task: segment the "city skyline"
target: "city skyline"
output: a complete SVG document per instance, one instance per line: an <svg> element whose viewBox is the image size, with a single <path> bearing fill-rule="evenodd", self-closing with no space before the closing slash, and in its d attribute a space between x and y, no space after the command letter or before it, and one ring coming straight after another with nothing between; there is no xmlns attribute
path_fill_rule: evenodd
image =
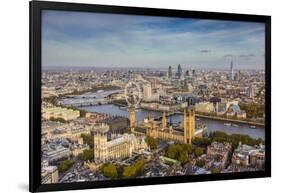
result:
<svg viewBox="0 0 281 193"><path fill-rule="evenodd" d="M42 73L42 106L41 164L41 184L82 182L89 181L93 182L106 180L198 175L204 174L248 172L265 170L265 83L264 74L257 71L249 73L238 72L233 76L232 70L224 71L184 71L180 64L173 74L170 67L166 73L159 73L159 69L141 71L119 70L100 71L96 69L92 70L75 71L71 68L48 70Z"/></svg>
<svg viewBox="0 0 281 193"><path fill-rule="evenodd" d="M78 66L91 67L119 67L124 68L129 67L140 68L138 67L149 68L167 68L171 65L174 69L179 63L184 68L188 67L198 69L229 69L231 58L233 57L233 69L264 69L264 24L260 23L211 20L144 16L109 14L104 14L56 11L43 11L42 18L42 67L74 67Z"/></svg>

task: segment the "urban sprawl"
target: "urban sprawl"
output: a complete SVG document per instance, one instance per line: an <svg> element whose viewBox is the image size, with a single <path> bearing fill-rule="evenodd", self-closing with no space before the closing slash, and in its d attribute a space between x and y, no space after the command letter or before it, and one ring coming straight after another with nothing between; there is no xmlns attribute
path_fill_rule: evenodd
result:
<svg viewBox="0 0 281 193"><path fill-rule="evenodd" d="M263 139L243 134L218 131L209 131L205 119L217 120L226 127L235 127L239 130L240 125L247 125L248 129L254 130L258 127L264 127L265 74L263 70L233 70L233 62L231 61L229 70L204 70L184 68L179 63L175 68L170 66L166 69L116 68L75 68L66 70L62 68L44 69L42 73L42 144L41 179L43 184L139 178L225 173L264 170L265 148ZM175 117L180 117L180 121L175 121Z"/></svg>

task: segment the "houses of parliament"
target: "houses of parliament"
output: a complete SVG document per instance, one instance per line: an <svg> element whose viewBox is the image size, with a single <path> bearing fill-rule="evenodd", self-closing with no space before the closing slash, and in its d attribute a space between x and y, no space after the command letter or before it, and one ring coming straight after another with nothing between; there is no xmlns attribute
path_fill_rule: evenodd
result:
<svg viewBox="0 0 281 193"><path fill-rule="evenodd" d="M120 134L116 136L110 136L109 127L105 123L95 127L93 131L95 140L94 141L94 152L95 160L104 162L105 160L124 158L132 156L132 152L137 152L145 150L149 148L145 141L145 136L149 136L158 139L179 142L177 143L191 144L193 137L202 137L204 132L205 127L196 127L195 116L195 112L194 107L185 107L183 115L184 116L183 127L179 128L173 128L173 126L168 126L167 121L167 116L165 111L163 112L161 120L156 120L152 117L151 119L147 118L142 122L136 123L136 114L134 108L129 108L130 120L130 125L131 133Z"/></svg>
<svg viewBox="0 0 281 193"><path fill-rule="evenodd" d="M135 113L133 109L130 109L130 124L132 132L136 134L136 135L140 135L144 134L151 137L158 139L175 141L181 143L187 144L187 143L191 144L193 136L194 137L202 137L204 133L205 127L196 127L195 114L195 112L194 107L190 106L191 107L184 107L184 114L183 129L174 129L173 126L168 126L167 123L167 116L165 111L163 111L162 115L162 119L163 120L159 121L152 119L145 119L143 123L136 124L135 122L136 118L135 117Z"/></svg>
<svg viewBox="0 0 281 193"><path fill-rule="evenodd" d="M94 149L95 149L94 153L95 161L101 161L103 162L107 160L114 159L118 159L122 158L131 157L133 152L136 152L148 149L148 147L144 139L144 136L135 136L134 134L130 134L126 133L122 135L110 136L108 135L110 134L108 125L104 124L103 124L96 126L93 131L94 135Z"/></svg>

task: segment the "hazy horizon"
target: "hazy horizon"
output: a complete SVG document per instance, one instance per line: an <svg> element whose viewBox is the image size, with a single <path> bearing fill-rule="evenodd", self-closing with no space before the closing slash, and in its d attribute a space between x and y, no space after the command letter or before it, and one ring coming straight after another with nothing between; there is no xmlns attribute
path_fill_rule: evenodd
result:
<svg viewBox="0 0 281 193"><path fill-rule="evenodd" d="M264 69L265 61L265 29L263 23L229 21L197 19L145 16L94 13L63 11L50 11L44 10L42 13L42 67L66 67L73 68L77 67L116 68L168 68L169 65L175 69L179 63L183 68L206 69L220 69L224 70L229 69L231 59L233 57L234 69Z"/></svg>

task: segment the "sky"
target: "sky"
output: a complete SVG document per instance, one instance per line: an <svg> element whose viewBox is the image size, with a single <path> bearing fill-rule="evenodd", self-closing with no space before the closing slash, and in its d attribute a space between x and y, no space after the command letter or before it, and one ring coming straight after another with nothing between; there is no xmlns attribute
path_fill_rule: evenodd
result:
<svg viewBox="0 0 281 193"><path fill-rule="evenodd" d="M265 25L261 23L229 21L164 17L113 14L91 13L85 12L63 11L44 10L42 14L42 67L114 67L131 68L135 67L154 68L166 68L169 66L176 67L179 63L184 68L207 69L229 69L231 59L233 58L234 68L239 69L264 69L265 57Z"/></svg>

